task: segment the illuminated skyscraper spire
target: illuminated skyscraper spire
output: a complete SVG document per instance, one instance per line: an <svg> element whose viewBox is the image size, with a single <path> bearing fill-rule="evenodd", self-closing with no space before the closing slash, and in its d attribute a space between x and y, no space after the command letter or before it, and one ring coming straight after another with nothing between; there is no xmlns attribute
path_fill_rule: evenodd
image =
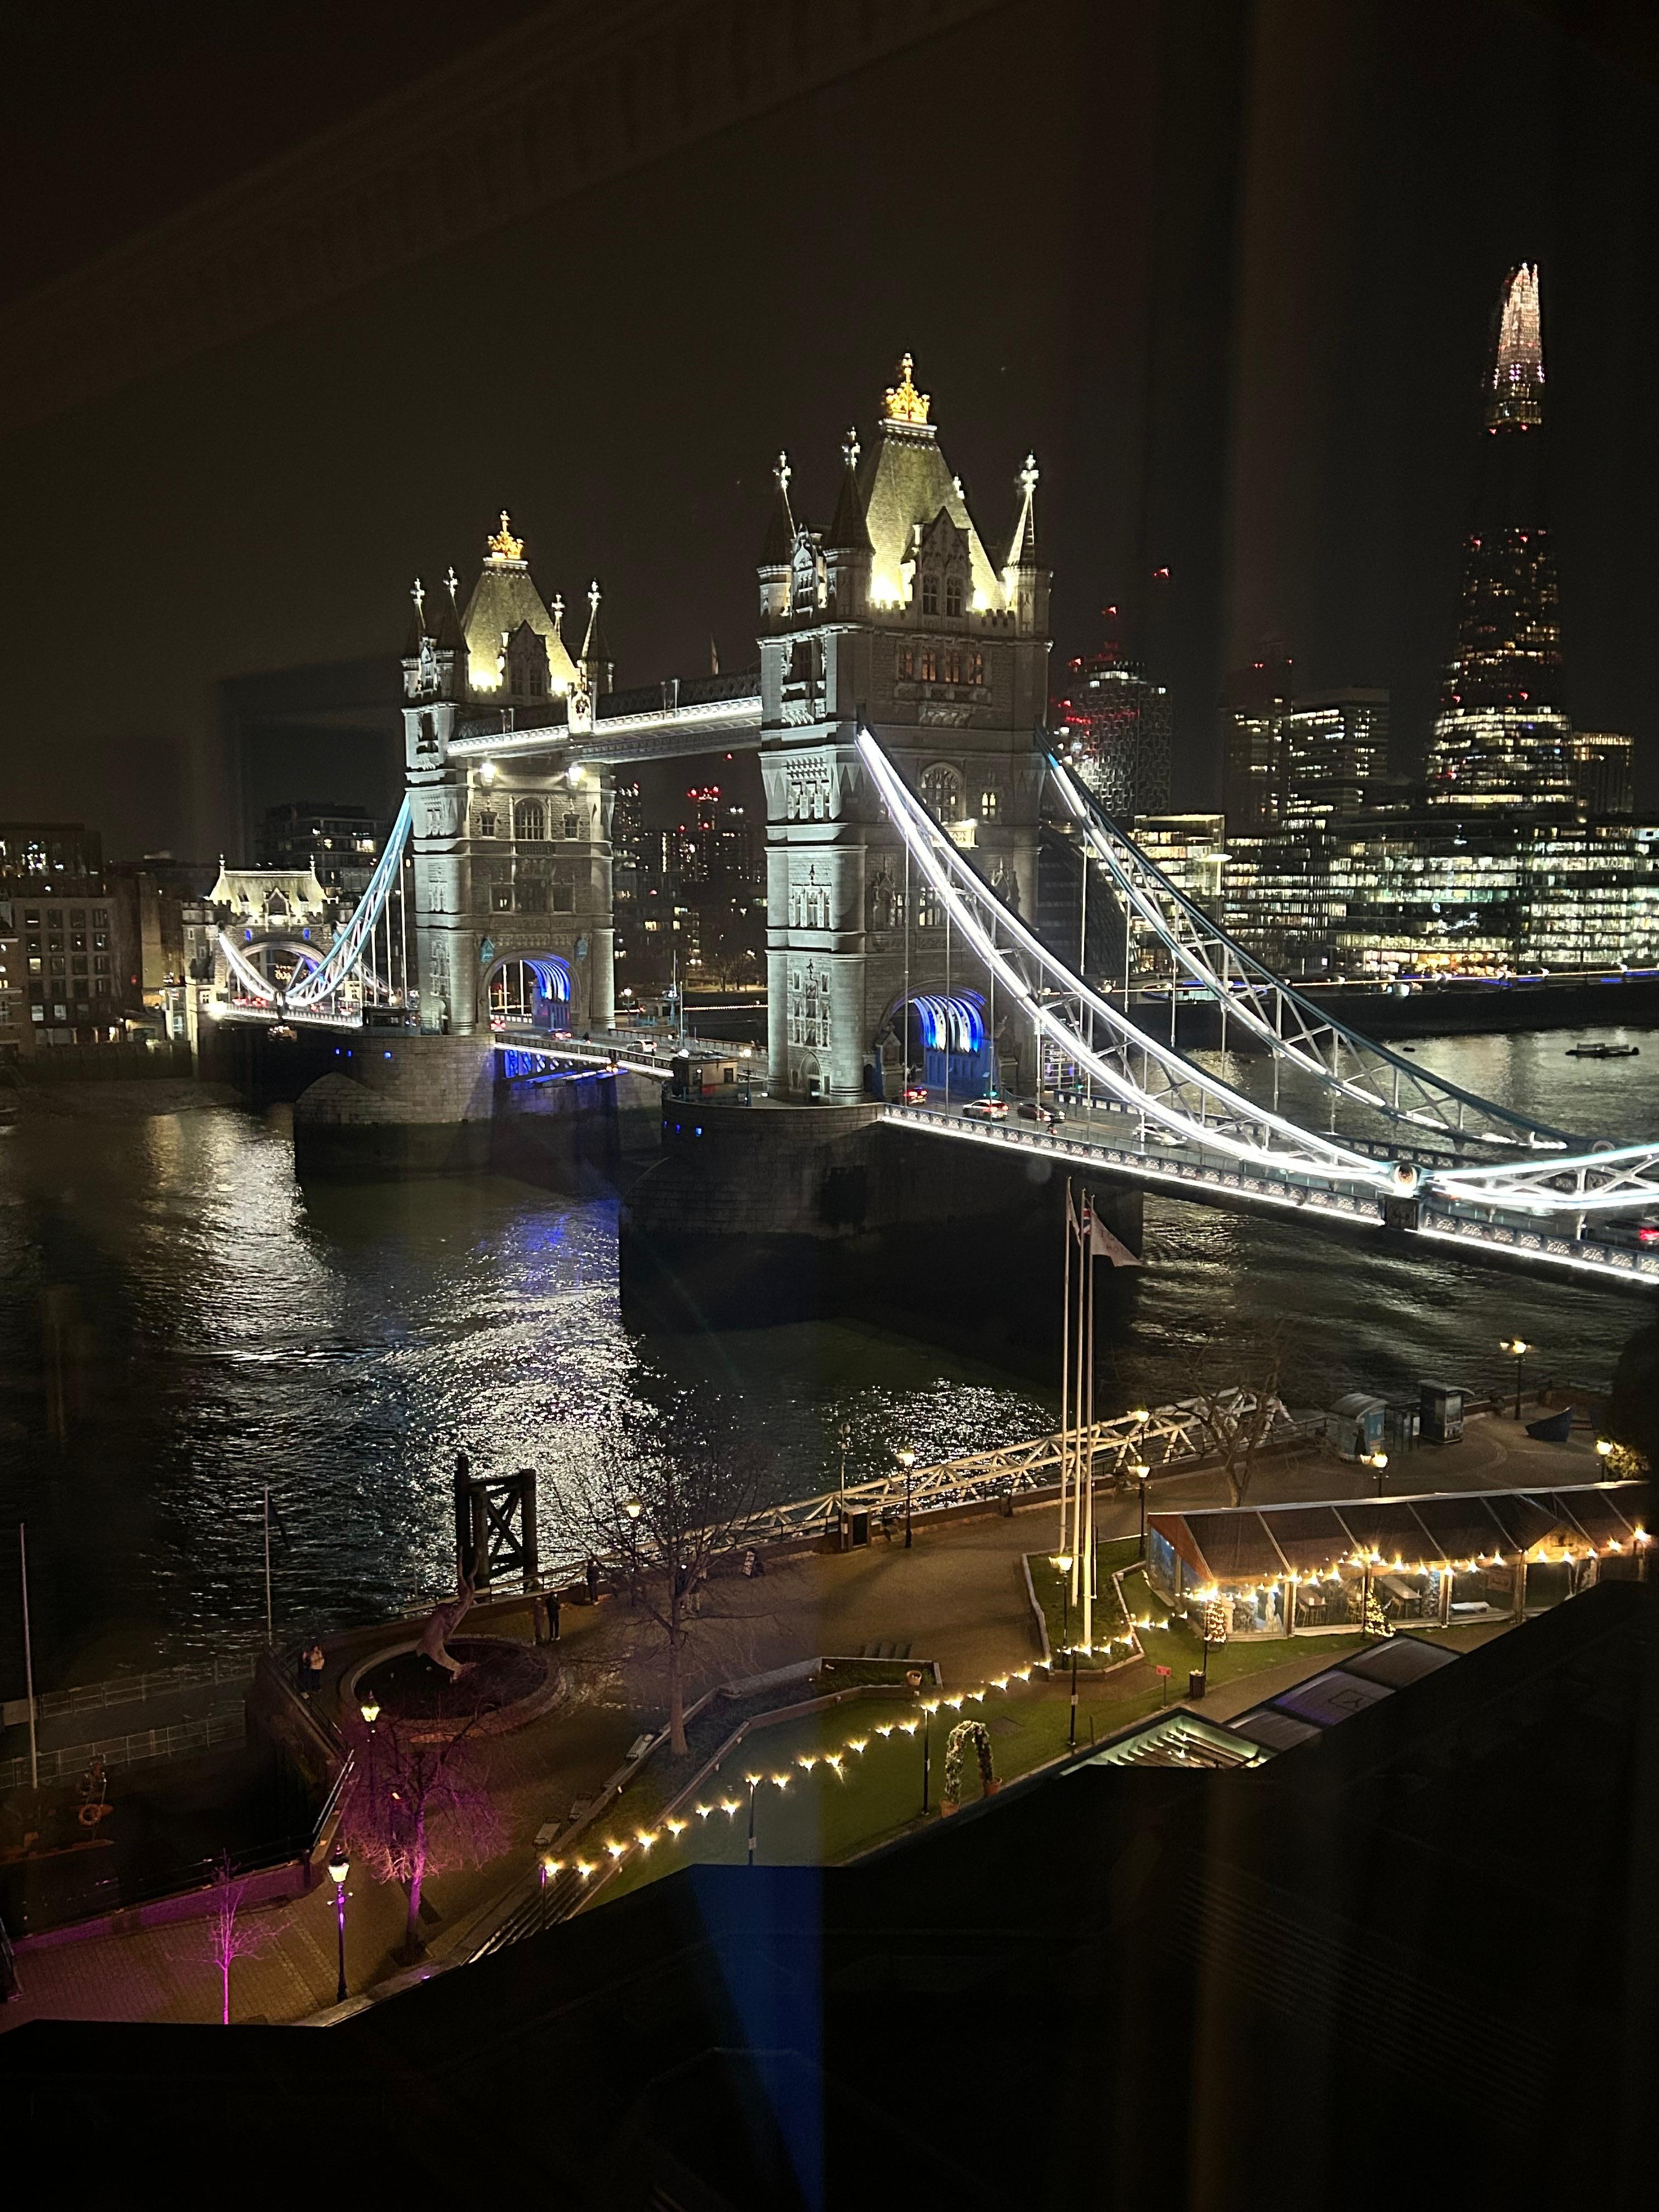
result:
<svg viewBox="0 0 1659 2212"><path fill-rule="evenodd" d="M1545 488L1544 374L1538 268L1526 263L1509 272L1498 303L1485 409L1481 463L1472 526L1465 538L1462 603L1455 654L1447 672L1426 765L1430 800L1461 807L1548 809L1572 804L1571 726L1565 710L1559 593Z"/></svg>
<svg viewBox="0 0 1659 2212"><path fill-rule="evenodd" d="M1510 423L1534 428L1541 426L1544 382L1539 274L1536 265L1522 264L1509 274L1499 305L1494 357L1486 418L1489 430Z"/></svg>

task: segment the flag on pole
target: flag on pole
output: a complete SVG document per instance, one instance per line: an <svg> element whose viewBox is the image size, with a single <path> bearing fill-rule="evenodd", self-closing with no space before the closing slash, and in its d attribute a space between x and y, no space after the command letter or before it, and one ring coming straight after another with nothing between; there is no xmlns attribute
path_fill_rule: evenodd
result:
<svg viewBox="0 0 1659 2212"><path fill-rule="evenodd" d="M1088 1258L1106 1258L1114 1267L1139 1266L1139 1261L1104 1224L1095 1212L1091 1194L1085 1190L1083 1194L1081 1221L1073 1228Z"/></svg>

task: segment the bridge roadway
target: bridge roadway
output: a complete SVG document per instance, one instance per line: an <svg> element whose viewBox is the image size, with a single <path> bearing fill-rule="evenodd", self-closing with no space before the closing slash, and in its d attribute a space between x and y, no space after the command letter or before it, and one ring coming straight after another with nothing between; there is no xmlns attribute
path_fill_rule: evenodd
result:
<svg viewBox="0 0 1659 2212"><path fill-rule="evenodd" d="M1659 1251L1600 1237L1569 1235L1524 1213L1436 1195L1427 1188L1414 1200L1415 1221L1403 1210L1386 1217L1381 1162L1377 1188L1364 1191L1301 1166L1280 1168L1260 1158L1248 1165L1149 1124L1143 1133L1137 1114L1097 1099L1052 1127L1034 1118L1035 1101L1010 1099L1006 1119L931 1100L918 1103L886 1103L878 1109L880 1121L921 1133L1021 1152L1206 1203L1295 1212L1354 1231L1397 1230L1462 1249L1475 1257L1507 1257L1530 1266L1638 1289L1659 1287ZM667 1066L619 1036L616 1043L582 1039L542 1045L527 1032L497 1045L524 1055L667 1078ZM726 1057L730 1048L691 1043L692 1056Z"/></svg>

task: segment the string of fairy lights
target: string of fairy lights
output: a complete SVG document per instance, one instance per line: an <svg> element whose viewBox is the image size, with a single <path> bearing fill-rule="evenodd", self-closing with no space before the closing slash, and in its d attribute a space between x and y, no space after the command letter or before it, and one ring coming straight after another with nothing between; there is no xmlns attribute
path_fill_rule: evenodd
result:
<svg viewBox="0 0 1659 2212"><path fill-rule="evenodd" d="M697 1800L689 1807L689 1818L672 1810L653 1827L640 1826L629 1837L608 1836L591 1856L542 1856L539 1872L543 1887L566 1871L574 1871L584 1887L598 1875L608 1877L634 1851L646 1857L666 1838L672 1849L695 1823L705 1827L718 1816L731 1823L747 1809L752 1814L756 1796L766 1788L783 1795L821 1765L843 1784L851 1778L875 1739L914 1738L941 1711L959 1715L995 1694L1005 1695L1045 1671L1042 1662L1032 1662L971 1686L918 1700L915 1713L874 1724L867 1734L850 1736L835 1750L802 1752L781 1769L756 1764L743 1771L746 1796L720 1796ZM1582 1546L1537 1544L1526 1552L1481 1553L1408 1566L1401 1553L1388 1562L1378 1548L1355 1551L1322 1570L1291 1571L1266 1583L1228 1585L1228 1594L1277 1589L1285 1583L1301 1587L1342 1581L1342 1568L1419 1574L1471 1572L1531 1563L1560 1563L1591 1557L1639 1555L1651 1540L1644 1528L1636 1527L1627 1545L1613 1537L1600 1547L1588 1540ZM1118 1650L1146 1656L1139 1638L1146 1632L1171 1630L1179 1617L1176 1613L1130 1615L1123 1607L1127 1632L1088 1645L1066 1646L1068 1656L1109 1656ZM1222 1585L1213 1583L1183 1593L1191 1601L1209 1604L1224 1595Z"/></svg>
<svg viewBox="0 0 1659 2212"><path fill-rule="evenodd" d="M696 1822L706 1825L718 1815L733 1822L761 1790L769 1788L781 1794L822 1765L843 1784L850 1779L874 1740L917 1736L942 1710L956 1715L995 1694L1007 1694L1043 1671L1040 1662L1032 1662L969 1687L919 1699L914 1714L874 1724L867 1734L850 1736L836 1750L803 1752L780 1770L758 1765L744 1769L745 1797L724 1795L695 1802L689 1808L690 1819L671 1812L653 1827L640 1827L629 1838L608 1837L592 1856L544 1857L540 1867L544 1882L570 1869L586 1885L597 1874L610 1875L635 1850L646 1856L666 1837L672 1846Z"/></svg>

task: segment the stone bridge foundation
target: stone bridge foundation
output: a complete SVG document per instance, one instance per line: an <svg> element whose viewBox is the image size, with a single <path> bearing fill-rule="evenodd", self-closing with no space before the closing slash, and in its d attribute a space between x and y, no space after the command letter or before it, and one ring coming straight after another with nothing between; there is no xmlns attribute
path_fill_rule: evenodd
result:
<svg viewBox="0 0 1659 2212"><path fill-rule="evenodd" d="M1051 1365L1060 1312L1064 1170L1059 1164L882 1124L873 1107L702 1107L667 1102L661 1159L629 1189L621 1211L620 1263L624 1317L632 1327L672 1331L753 1327L842 1313L941 1334L985 1356L1016 1364ZM1097 1194L1102 1218L1131 1254L1141 1249L1141 1194L1101 1186ZM1097 1286L1102 1342L1111 1334L1111 1301L1133 1296L1133 1268L1115 1272L1101 1262Z"/></svg>

